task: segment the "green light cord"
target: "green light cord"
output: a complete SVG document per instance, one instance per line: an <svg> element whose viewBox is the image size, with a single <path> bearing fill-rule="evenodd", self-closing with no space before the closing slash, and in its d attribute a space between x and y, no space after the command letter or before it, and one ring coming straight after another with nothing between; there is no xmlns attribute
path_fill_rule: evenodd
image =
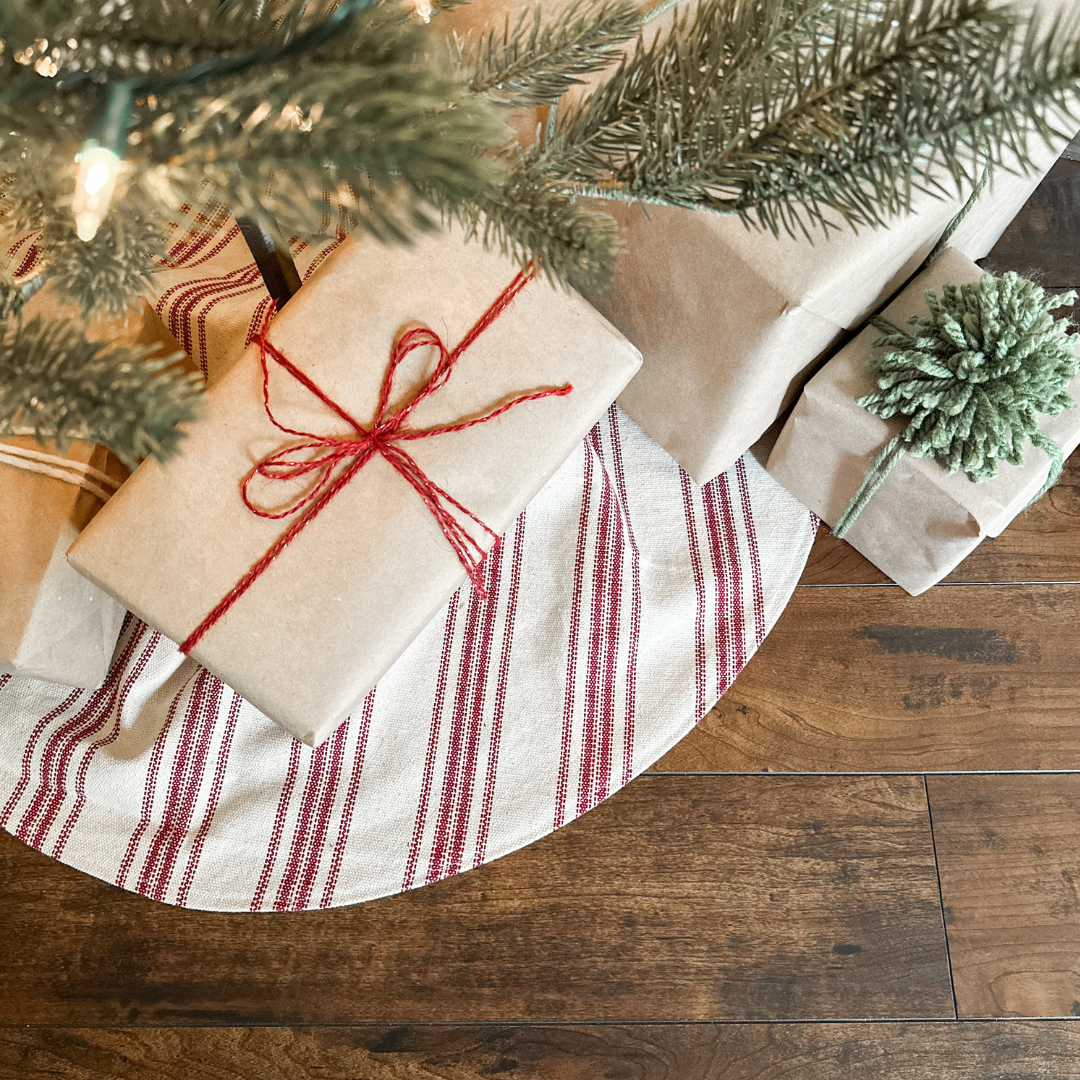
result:
<svg viewBox="0 0 1080 1080"><path fill-rule="evenodd" d="M132 106L135 96L153 94L162 95L175 88L194 85L242 73L255 67L269 65L314 51L344 32L362 12L375 4L378 0L345 0L338 8L320 23L280 46L260 46L223 59L202 61L180 72L166 76L139 76L112 83L109 87L104 110L90 140L122 156L131 119ZM0 99L0 103L11 104L51 93L61 93L82 85L93 77L91 72L72 72L49 85L49 79L34 80L40 85L26 84L11 87Z"/></svg>

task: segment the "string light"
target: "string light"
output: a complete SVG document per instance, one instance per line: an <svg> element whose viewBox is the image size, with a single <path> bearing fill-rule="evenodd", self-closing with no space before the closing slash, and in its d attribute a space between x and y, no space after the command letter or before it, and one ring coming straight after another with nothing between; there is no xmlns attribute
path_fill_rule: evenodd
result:
<svg viewBox="0 0 1080 1080"><path fill-rule="evenodd" d="M430 23L433 12L433 6L431 0L414 0L414 12L419 21L425 24Z"/></svg>
<svg viewBox="0 0 1080 1080"><path fill-rule="evenodd" d="M110 149L88 142L76 158L78 167L73 205L77 234L82 241L89 242L94 238L109 211L121 165L119 157Z"/></svg>
<svg viewBox="0 0 1080 1080"><path fill-rule="evenodd" d="M173 75L153 77L138 76L109 84L105 107L92 136L76 157L77 171L73 209L78 237L86 243L94 239L110 208L126 145L137 145L142 137L133 138L130 131L135 100L140 97L153 111L158 104L157 93L179 86L194 86L214 79L233 75L317 49L346 30L361 13L372 6L377 0L343 0L322 23L303 32L282 46L260 46L218 61L203 61ZM296 105L285 105L280 120L309 131L323 114L322 102L314 104L307 118ZM44 54L49 44L46 38L37 40L34 46L14 55L17 62L26 67L34 62L34 48ZM433 11L431 0L413 0L417 16L428 22ZM175 121L169 111L152 123L152 131L157 135ZM207 118L229 107L227 99L217 99L204 110ZM258 124L266 114L259 107L244 123L245 131ZM50 58L47 66L36 70L50 78L57 74L55 62ZM73 38L67 43L73 48L79 43ZM59 90L66 85L61 77ZM74 74L85 76L85 71Z"/></svg>

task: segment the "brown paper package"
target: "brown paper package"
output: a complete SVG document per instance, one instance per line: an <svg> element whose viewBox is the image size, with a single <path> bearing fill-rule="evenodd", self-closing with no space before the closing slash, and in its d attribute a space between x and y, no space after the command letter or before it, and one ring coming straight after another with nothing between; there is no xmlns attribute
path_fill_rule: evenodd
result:
<svg viewBox="0 0 1080 1080"><path fill-rule="evenodd" d="M316 745L342 722L466 578L460 563L420 497L385 460L375 456L256 582L191 653L193 657L300 740ZM165 465L146 461L74 545L69 556L74 566L175 642L183 641L291 523L259 519L242 504L239 485L257 460L297 440L275 429L264 414L258 345L208 390L208 418L192 428L178 455ZM420 405L410 423L417 429L472 416L519 392L573 383L571 395L526 403L485 425L406 444L426 474L500 535L578 444L640 365L639 353L582 299L535 279L463 356L443 389ZM517 273L513 263L452 232L425 237L409 248L384 247L369 239L344 242L277 315L270 341L346 410L367 424L373 414L393 343L403 329L425 324L453 348ZM272 376L274 412L288 426L313 432L342 432L341 422L286 375ZM394 396L418 385L431 354L413 353Z"/></svg>
<svg viewBox="0 0 1080 1080"><path fill-rule="evenodd" d="M601 203L619 221L626 243L612 288L586 296L643 354L643 368L619 398L619 404L702 485L724 472L758 440L796 398L807 376L827 357L842 337L883 305L916 272L967 198L971 188L945 199L919 194L912 212L897 216L887 228L811 229L812 241L749 230L737 218L690 210ZM972 260L985 257L1057 158L1065 143L1049 148L1034 137L1028 146L1036 165L1029 173L1000 170L950 242ZM446 17L455 32L478 34L533 6L523 0L475 0ZM530 144L544 111L519 109L513 119L520 138ZM1026 0L1023 6L1041 9L1047 16L1070 11L1075 0ZM676 13L692 5L678 4L646 28L647 40L668 27ZM543 11L554 15L566 7L569 0L542 0ZM586 92L602 78L594 74L567 97ZM954 190L944 174L945 191Z"/></svg>
<svg viewBox="0 0 1080 1080"><path fill-rule="evenodd" d="M1043 487L1051 466L1047 454L1029 446L1022 466L1002 465L996 478L975 484L962 472L951 474L933 459L904 455L847 533L846 540L911 595L917 595L942 579L987 536L997 536ZM857 405L857 399L877 388L868 364L879 332L870 326L823 367L810 381L779 436L766 468L776 479L830 525L837 520L885 443L904 427L901 419L885 421ZM972 261L949 248L924 272L883 312L894 324L903 326L911 315L927 315L925 289L977 281L983 273ZM1054 417L1044 417L1039 427L1069 454L1080 444L1080 407ZM1074 400L1080 400L1079 376L1069 387Z"/></svg>
<svg viewBox="0 0 1080 1080"><path fill-rule="evenodd" d="M796 395L805 377L850 329L857 327L915 272L964 203L960 196L942 200L925 194L917 199L914 212L895 218L887 228L812 230L813 242L747 230L737 219L678 209L628 206L610 208L623 227L627 247L618 264L614 286L602 294L589 294L590 301L643 352L643 369L620 397L619 404L702 485L728 469L768 429ZM1000 171L952 238L953 245L973 259L985 256L1056 159L1056 151L1034 147L1040 168L1029 176Z"/></svg>
<svg viewBox="0 0 1080 1080"><path fill-rule="evenodd" d="M67 550L102 506L98 497L73 484L7 464L0 464L0 659L0 672L85 688L98 687L105 679L125 613L122 605L72 570L66 559ZM90 337L120 345L155 345L162 356L181 352L152 309L145 302L125 320L96 319L87 330ZM32 436L4 437L1 443L64 457L94 468L121 482L129 475L125 466L107 449L79 439L62 451L55 444L40 445ZM47 285L27 304L24 317L69 318L78 314L72 307L58 303Z"/></svg>

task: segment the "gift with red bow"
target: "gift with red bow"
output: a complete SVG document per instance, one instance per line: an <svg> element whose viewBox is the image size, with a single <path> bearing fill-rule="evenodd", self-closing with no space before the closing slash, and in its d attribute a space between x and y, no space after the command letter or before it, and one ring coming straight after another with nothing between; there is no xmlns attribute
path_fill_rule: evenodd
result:
<svg viewBox="0 0 1080 1080"><path fill-rule="evenodd" d="M206 418L190 428L179 454L167 463L145 461L68 553L72 564L300 740L316 746L342 722L464 582L483 591L481 560L609 406L640 365L640 354L584 301L449 229L404 248L387 248L373 240L350 239L337 248L279 313L268 307L245 354L207 393Z"/></svg>

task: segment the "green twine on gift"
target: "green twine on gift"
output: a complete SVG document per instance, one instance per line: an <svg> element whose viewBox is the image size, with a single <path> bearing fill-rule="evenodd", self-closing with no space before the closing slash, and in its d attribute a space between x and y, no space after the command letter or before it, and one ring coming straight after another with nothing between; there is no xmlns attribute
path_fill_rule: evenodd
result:
<svg viewBox="0 0 1080 1080"><path fill-rule="evenodd" d="M1041 498L1058 480L1064 464L1062 450L1037 427L1040 415L1056 416L1076 405L1066 389L1080 369L1080 358L1068 335L1069 321L1054 319L1052 312L1077 300L1075 291L1049 297L1039 285L1012 272L1001 276L985 275L980 281L962 286L944 285L940 301L932 288L926 294L930 317L911 317L907 331L880 317L872 324L884 333L873 346L891 350L869 361L880 389L858 400L858 404L885 420L899 415L910 417L906 427L886 444L833 528L833 535L843 538L904 454L936 458L951 474L963 469L976 484L996 476L1001 461L1020 466L1028 442L1047 453L1052 462L1047 482L1031 502Z"/></svg>
<svg viewBox="0 0 1080 1080"><path fill-rule="evenodd" d="M951 221L922 265L922 270L929 266L945 250L955 233L976 205L989 183L993 169L992 163L987 163L984 168L977 183L966 203Z"/></svg>

